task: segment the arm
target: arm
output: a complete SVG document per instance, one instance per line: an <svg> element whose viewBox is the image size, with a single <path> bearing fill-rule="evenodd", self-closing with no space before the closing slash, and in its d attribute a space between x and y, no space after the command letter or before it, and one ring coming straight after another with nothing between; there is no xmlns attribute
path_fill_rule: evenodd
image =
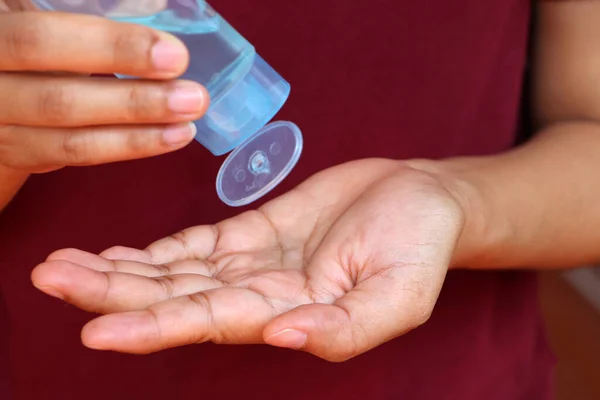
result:
<svg viewBox="0 0 600 400"><path fill-rule="evenodd" d="M455 257L454 265L478 268L498 268L525 267L538 268L573 267L600 261L600 49L597 44L600 33L600 2L593 1L541 2L537 29L533 87L533 110L538 132L535 138L527 144L511 152L494 157L453 159L436 166L458 177L457 193L475 192L477 196L461 195L469 200L465 207L472 211Z"/></svg>
<svg viewBox="0 0 600 400"><path fill-rule="evenodd" d="M32 280L39 289L90 312L106 314L88 323L81 334L85 344L92 348L142 354L195 343L267 344L305 351L331 361L344 361L408 332L428 321L442 288L448 266L478 268L547 268L579 265L600 260L600 121L600 81L593 82L600 71L600 54L594 42L600 34L600 2L543 3L542 7L535 71L535 114L539 131L534 140L517 149L496 156L460 158L448 160L358 160L319 172L291 191L263 205L258 211L247 212L212 226L195 226L140 249L114 247L96 255L72 249L59 250L32 271Z"/></svg>

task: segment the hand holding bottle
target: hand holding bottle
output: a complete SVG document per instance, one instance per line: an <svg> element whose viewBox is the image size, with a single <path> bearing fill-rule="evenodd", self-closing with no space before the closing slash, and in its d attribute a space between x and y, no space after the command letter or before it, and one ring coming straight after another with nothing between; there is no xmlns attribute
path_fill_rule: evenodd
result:
<svg viewBox="0 0 600 400"><path fill-rule="evenodd" d="M45 172L66 166L91 165L154 156L179 149L190 143L195 134L195 128L190 122L202 117L208 106L208 93L199 83L176 79L185 72L189 62L189 54L184 44L174 36L143 26L112 21L108 19L86 15L9 10L22 10L21 2L0 2L0 8L8 12L0 12L0 165L17 170L29 172ZM142 78L137 80L119 79L91 75L110 75L115 74L131 75Z"/></svg>

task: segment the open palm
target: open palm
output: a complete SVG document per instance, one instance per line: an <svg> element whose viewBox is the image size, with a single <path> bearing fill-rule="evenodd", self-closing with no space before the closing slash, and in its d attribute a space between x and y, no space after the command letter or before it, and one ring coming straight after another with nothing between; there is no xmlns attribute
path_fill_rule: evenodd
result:
<svg viewBox="0 0 600 400"><path fill-rule="evenodd" d="M248 212L213 226L194 227L154 243L144 250L116 247L96 255L73 249L58 250L34 270L32 278L38 288L85 310L106 314L90 322L83 330L83 342L92 348L134 353L148 353L172 347L209 341L226 344L268 344L306 351L332 361L346 360L413 329L426 321L433 309L462 228L462 211L452 196L434 176L391 161L363 160L332 168L314 176L294 190L268 203L259 210Z"/></svg>

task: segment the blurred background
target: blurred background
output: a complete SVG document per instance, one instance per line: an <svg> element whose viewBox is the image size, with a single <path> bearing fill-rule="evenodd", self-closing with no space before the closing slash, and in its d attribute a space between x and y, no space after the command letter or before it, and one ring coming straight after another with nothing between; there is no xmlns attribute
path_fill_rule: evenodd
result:
<svg viewBox="0 0 600 400"><path fill-rule="evenodd" d="M541 282L540 299L546 320L549 339L558 359L558 363L556 384L557 400L600 400L600 268L591 267L567 272L558 271L546 272L541 273Z"/></svg>

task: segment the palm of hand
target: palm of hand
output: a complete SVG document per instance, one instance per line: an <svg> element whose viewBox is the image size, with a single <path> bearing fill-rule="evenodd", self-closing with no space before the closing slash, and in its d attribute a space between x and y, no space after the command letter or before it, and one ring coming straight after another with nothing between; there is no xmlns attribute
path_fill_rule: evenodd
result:
<svg viewBox="0 0 600 400"><path fill-rule="evenodd" d="M449 193L430 175L386 161L368 160L336 167L315 176L296 189L255 211L243 214L214 226L194 227L155 243L144 250L115 247L98 256L71 249L58 251L33 272L35 286L83 309L107 314L89 323L83 331L84 343L93 348L138 353L147 353L171 347L209 341L232 344L264 343L303 350L332 361L345 360L411 330L426 321L436 301L462 225L461 212Z"/></svg>

